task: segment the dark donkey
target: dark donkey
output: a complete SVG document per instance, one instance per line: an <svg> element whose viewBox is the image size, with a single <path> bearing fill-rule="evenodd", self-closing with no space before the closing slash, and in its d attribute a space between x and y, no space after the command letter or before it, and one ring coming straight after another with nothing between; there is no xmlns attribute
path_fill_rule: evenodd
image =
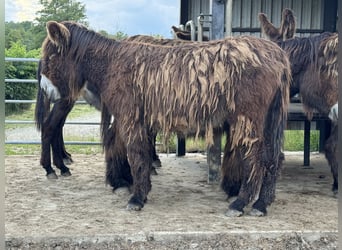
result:
<svg viewBox="0 0 342 250"><path fill-rule="evenodd" d="M312 37L293 37L295 32L295 24L289 24L295 21L293 11L289 9L285 9L283 13L282 27L277 28L268 20L265 14L261 13L259 16L263 33L272 41L278 44L287 54L290 61L293 80L291 87L290 95L300 94L304 109L304 111L307 115L308 119L312 119L312 113L316 110L319 114L331 118L331 133L325 144L325 155L331 168L334 181L332 188L333 192L337 194L338 188L338 164L337 157L338 151L337 147L338 133L337 118L338 120L338 84L337 79L338 75L337 68L337 57L338 37L337 33L326 32Z"/></svg>
<svg viewBox="0 0 342 250"><path fill-rule="evenodd" d="M53 162L60 170L62 176L70 176L71 174L69 168L64 165L69 164L73 162L70 154L66 151L63 138L63 127L67 116L74 106L75 101L71 101L67 99L60 98L58 95L56 96L54 91L49 91L47 85L41 86L42 78L41 71L42 63L40 60L37 71L38 86L37 99L35 110L35 118L37 129L41 130L41 139L42 143L41 148L41 157L40 162L46 171L47 177L50 179L54 179L58 178L54 170L51 165L51 158L50 151L52 147L53 158ZM98 93L94 90L88 90L87 85L80 93L89 104L100 110L101 104ZM52 110L50 109L51 103L54 103Z"/></svg>
<svg viewBox="0 0 342 250"><path fill-rule="evenodd" d="M45 80L47 85L57 86L61 97L69 96L72 101L85 83L92 84L98 89L104 106L115 118L112 124L115 132L113 143L119 150L124 146L131 170L133 181L133 194L126 208L132 210L139 210L143 207L151 188L150 171L152 160L148 133L152 128L167 135L174 131L185 134L198 131L202 128L206 128L206 138L209 146L212 142L213 129L222 127L226 121L230 126L231 134L229 138L231 147L241 147L244 157L244 177L238 197L229 207L228 215L241 215L245 206L252 200L257 199L252 208L263 213L274 198L275 179L267 176L276 176L279 167L279 158L286 118L286 112L289 98L290 66L285 53L273 43L266 40L253 37L239 37L199 44L192 44L180 46L162 46L143 43L118 42L104 37L78 24L71 22L47 22L48 35L42 46L44 67L42 73L50 78Z"/></svg>
<svg viewBox="0 0 342 250"><path fill-rule="evenodd" d="M46 88L50 86L41 86L41 60L38 65L37 76L38 81L37 104L35 110L35 119L37 128L41 131L41 139L42 143L41 152L41 157L40 162L46 172L47 178L52 179L58 179L57 175L51 165L51 156L50 151L52 148L53 163L61 172L61 176L69 176L72 174L66 165L73 162L71 154L66 151L63 138L63 128L66 118L73 107L76 100L64 99L55 96L54 91L50 91ZM99 93L93 85L85 84L84 88L80 89L79 96L82 96L88 103L96 108L96 109L101 110L101 102ZM175 45L180 45L186 42L180 40L158 39L149 36L137 35L125 39L126 41L151 43L155 44L172 46ZM108 153L113 151L105 146L110 146L110 140L103 138L105 134L102 133L102 139L107 142L104 147L108 164L111 164L113 156ZM154 169L161 166L159 158L154 148L153 155L154 162L153 163ZM109 116L104 118L107 122L105 126L109 126L110 114L107 115ZM151 135L154 139L150 140L155 144L155 135ZM55 103L51 111L50 109L51 103Z"/></svg>
<svg viewBox="0 0 342 250"><path fill-rule="evenodd" d="M69 101L69 99L53 100L54 96L53 91L47 96L49 86L41 86L41 63L40 61L37 73L38 81L37 103L35 113L35 118L37 127L41 132L42 143L41 158L40 163L46 171L47 178L52 179L58 179L57 175L51 165L50 145L51 145L53 158L53 163L61 172L61 176L69 176L72 174L66 165L72 163L73 161L70 154L65 149L62 130L67 116L72 109L76 100ZM158 45L173 46L179 46L188 42L176 39L164 39L154 38L150 36L137 35L124 39L127 41L137 43L149 43ZM115 168L113 161L114 158L113 151L110 147L111 140L104 138L107 129L103 129L104 127L109 128L111 115L104 112L102 114L105 122L102 125L101 133L106 157L107 167L108 169ZM101 102L99 93L93 85L85 84L85 87L81 89L79 95L83 97L88 103L96 108L96 109L101 110ZM155 168L160 167L161 163L154 147L153 156L153 166L152 173L156 173ZM117 183L110 170L107 170L107 182L112 183ZM152 137L151 141L155 146L155 141L156 133L152 132L151 137ZM51 102L55 102L52 110L50 110L50 106Z"/></svg>

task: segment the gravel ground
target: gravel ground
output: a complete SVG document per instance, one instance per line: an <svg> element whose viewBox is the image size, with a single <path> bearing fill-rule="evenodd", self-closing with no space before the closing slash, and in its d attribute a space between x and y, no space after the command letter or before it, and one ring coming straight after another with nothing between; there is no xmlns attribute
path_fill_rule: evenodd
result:
<svg viewBox="0 0 342 250"><path fill-rule="evenodd" d="M202 154L188 154L180 159L173 154L161 154L162 167L152 179L153 188L148 197L148 202L141 212L127 212L125 208L129 195L124 189L112 194L111 187L104 185L104 158L102 154L72 156L75 162L71 166L72 176L52 181L46 179L44 171L39 164L39 155L19 156L7 156L5 160L6 181L5 204L6 249L166 249L337 249L337 199L332 195L331 188L332 179L328 165L322 154L311 154L311 168L302 168L303 158L302 153L286 153L285 167L278 183L276 200L269 209L267 217L257 218L246 215L240 218L229 218L224 215L228 205L225 195L216 184L212 185L206 184L207 174L206 156ZM32 140L40 142L40 134L33 125L27 127L5 130L6 140ZM99 127L92 125L65 125L63 134L99 138ZM100 113L95 113L72 120L81 121L96 122L100 120Z"/></svg>
<svg viewBox="0 0 342 250"><path fill-rule="evenodd" d="M72 176L55 180L47 180L44 171L39 165L39 156L6 156L5 161L6 180L5 205L6 249L168 249L316 249L337 249L337 223L338 219L337 200L332 194L331 187L332 180L328 166L322 154L311 154L311 168L302 168L303 155L285 153L286 160L282 175L278 183L276 201L270 206L267 216L258 218L245 215L239 218L229 218L224 215L228 205L226 197L217 184L210 185L206 183L207 175L206 155L200 154L188 154L184 157L177 157L173 154L161 154L162 167L158 171L158 175L152 178L152 190L148 197L148 201L141 212L130 212L125 209L129 196L126 190L113 193L110 187L104 184L104 169L103 154L72 156L75 162L71 166ZM246 213L251 208L247 206Z"/></svg>
<svg viewBox="0 0 342 250"><path fill-rule="evenodd" d="M26 125L25 126L21 125L20 127L7 129L5 131L5 141L27 141L40 142L40 131L37 130L34 124ZM64 136L74 137L77 136L78 140L89 140L89 138L93 138L98 142L100 137L100 132L99 125L79 125L65 124L63 130ZM67 119L67 122L100 122L100 112L95 111L94 113L89 114L81 116L77 118L71 119Z"/></svg>

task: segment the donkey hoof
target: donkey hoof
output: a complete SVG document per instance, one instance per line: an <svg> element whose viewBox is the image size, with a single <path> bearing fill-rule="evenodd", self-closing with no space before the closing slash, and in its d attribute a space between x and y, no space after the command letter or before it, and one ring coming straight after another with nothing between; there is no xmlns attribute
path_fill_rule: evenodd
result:
<svg viewBox="0 0 342 250"><path fill-rule="evenodd" d="M152 167L156 168L160 168L161 166L161 162L159 159L152 162Z"/></svg>
<svg viewBox="0 0 342 250"><path fill-rule="evenodd" d="M127 208L128 211L139 211L143 208L142 207L140 204L132 203L128 203Z"/></svg>
<svg viewBox="0 0 342 250"><path fill-rule="evenodd" d="M158 175L158 173L155 168L156 167L152 167L151 169L151 173L150 171L151 175Z"/></svg>
<svg viewBox="0 0 342 250"><path fill-rule="evenodd" d="M228 209L226 213L224 214L228 217L239 217L243 215L243 211L241 211L233 209Z"/></svg>
<svg viewBox="0 0 342 250"><path fill-rule="evenodd" d="M125 197L131 194L130 193L129 187L119 187L121 188L113 189L113 193L118 196L121 197Z"/></svg>
<svg viewBox="0 0 342 250"><path fill-rule="evenodd" d="M47 174L47 179L53 180L54 179L58 179L58 177L56 173L55 172L51 172L53 173Z"/></svg>
<svg viewBox="0 0 342 250"><path fill-rule="evenodd" d="M71 165L73 162L74 161L70 158L64 158L63 161L64 164L67 165Z"/></svg>
<svg viewBox="0 0 342 250"><path fill-rule="evenodd" d="M61 172L61 176L66 177L67 177L71 176L71 172L68 170L69 171Z"/></svg>
<svg viewBox="0 0 342 250"><path fill-rule="evenodd" d="M333 196L336 198L338 198L338 190L333 190Z"/></svg>
<svg viewBox="0 0 342 250"><path fill-rule="evenodd" d="M128 203L127 208L127 210L132 211L139 211L143 208L144 204L144 203L141 198L138 198L134 196L132 196Z"/></svg>
<svg viewBox="0 0 342 250"><path fill-rule="evenodd" d="M265 215L267 214L257 209L253 208L249 213L249 215L257 217L267 216Z"/></svg>

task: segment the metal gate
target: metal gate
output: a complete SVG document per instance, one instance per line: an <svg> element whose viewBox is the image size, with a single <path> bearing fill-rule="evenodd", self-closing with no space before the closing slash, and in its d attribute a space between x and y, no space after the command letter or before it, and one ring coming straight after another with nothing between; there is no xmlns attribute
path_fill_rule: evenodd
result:
<svg viewBox="0 0 342 250"><path fill-rule="evenodd" d="M9 140L5 139L5 144L41 144L40 140L23 140L19 138L15 140ZM5 79L5 84L17 83L28 84L36 84L38 83L37 79ZM20 124L31 125L35 130L35 123L33 115L31 121L23 120L11 120L5 119L5 124ZM32 63L33 62L38 64L39 59L33 58L12 58L6 57L5 62L28 62ZM100 140L97 141L65 141L65 144L80 145L100 145ZM90 125L99 126L99 122L72 121L67 120L65 124L72 125ZM5 99L5 105L12 103L17 104L22 103L31 104L35 104L37 100L11 100ZM75 105L88 104L83 100L78 100Z"/></svg>

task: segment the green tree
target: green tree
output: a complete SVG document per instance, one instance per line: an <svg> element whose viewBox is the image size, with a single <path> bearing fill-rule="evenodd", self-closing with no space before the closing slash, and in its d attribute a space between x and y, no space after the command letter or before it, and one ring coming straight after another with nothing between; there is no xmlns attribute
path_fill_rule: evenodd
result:
<svg viewBox="0 0 342 250"><path fill-rule="evenodd" d="M5 75L7 79L36 79L37 63L19 62L7 62L5 66ZM29 83L12 82L5 84L5 98L9 100L13 100L17 99L26 100L34 99L37 90L35 84ZM17 41L12 43L9 49L5 49L5 57L24 58L39 58L40 54L40 49L38 49L27 51L26 47L21 41ZM30 107L30 104L6 104L5 111L7 115L24 110Z"/></svg>
<svg viewBox="0 0 342 250"><path fill-rule="evenodd" d="M5 22L5 48L8 49L10 48L11 44L20 41L27 47L27 50L31 50L40 47L40 44L38 47L34 42L35 34L33 30L34 27L33 22L27 21L23 22L18 22L20 23L11 22Z"/></svg>
<svg viewBox="0 0 342 250"><path fill-rule="evenodd" d="M36 42L40 47L46 35L46 23L51 20L59 22L62 21L75 21L83 24L88 26L87 17L85 13L85 5L78 1L70 0L40 0L40 4L42 5L42 9L36 12L37 16L35 20L37 24L35 26Z"/></svg>
<svg viewBox="0 0 342 250"><path fill-rule="evenodd" d="M113 35L109 35L107 36L113 39L120 40L122 40L128 37L128 36L127 34L120 31L117 32Z"/></svg>

